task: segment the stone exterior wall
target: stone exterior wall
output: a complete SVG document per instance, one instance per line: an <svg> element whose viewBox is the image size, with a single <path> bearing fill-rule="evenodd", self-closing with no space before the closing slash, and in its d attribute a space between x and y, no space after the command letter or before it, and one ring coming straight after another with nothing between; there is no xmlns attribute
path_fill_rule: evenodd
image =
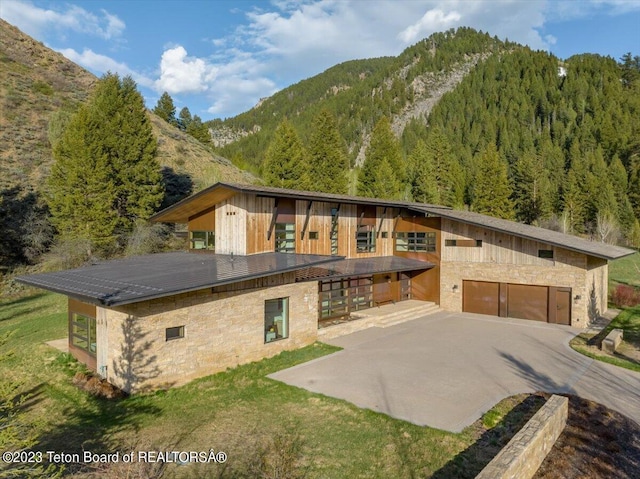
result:
<svg viewBox="0 0 640 479"><path fill-rule="evenodd" d="M458 228L453 221L443 220L442 246L443 250L440 268L440 306L445 310L457 312L462 310L462 292L463 280L483 281L571 288L572 294L571 317L571 326L586 328L591 318L589 310L590 302L598 305L602 311L606 310L607 298L606 284L607 272L607 261L588 257L586 255L561 248L519 238L516 244L510 244L509 252L503 251L505 242L511 242L508 236L498 233L494 234L479 227L474 227L475 234L471 234L471 239L476 237L484 239L482 247L444 247L444 240L451 238L461 239L460 235L451 232ZM554 250L554 259L537 258L537 248ZM595 300L589 297L595 283ZM588 263L594 267L588 270ZM577 295L580 299L574 300Z"/></svg>
<svg viewBox="0 0 640 479"><path fill-rule="evenodd" d="M527 423L483 470L477 475L475 479L509 479L513 478L526 479L533 477L557 440L565 427L568 415L568 401L566 397L553 395L547 402Z"/></svg>
<svg viewBox="0 0 640 479"><path fill-rule="evenodd" d="M150 388L177 385L239 365L273 356L285 350L293 350L313 343L317 338L318 299L317 282L297 283L278 281L285 284L255 287L245 284L246 289L212 292L212 288L133 304L112 309L100 308L99 317L104 317L105 325L99 326L101 334L106 328L106 338L101 338L100 348L108 348L106 376L109 381L126 390L134 392ZM264 300L289 297L289 337L265 344L264 319ZM165 336L166 328L184 326L184 337L168 341ZM289 274L280 276L290 280L294 277Z"/></svg>

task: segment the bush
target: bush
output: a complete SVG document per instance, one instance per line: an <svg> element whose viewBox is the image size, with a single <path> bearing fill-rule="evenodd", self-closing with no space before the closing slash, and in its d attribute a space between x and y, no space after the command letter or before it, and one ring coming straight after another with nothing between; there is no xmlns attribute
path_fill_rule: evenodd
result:
<svg viewBox="0 0 640 479"><path fill-rule="evenodd" d="M86 391L90 394L97 397L107 399L118 399L126 396L125 392L103 379L89 372L79 372L75 374L72 383L78 387Z"/></svg>
<svg viewBox="0 0 640 479"><path fill-rule="evenodd" d="M614 305L618 308L625 307L630 307L635 306L640 304L640 289L627 285L621 284L616 286L616 287L612 294L612 301Z"/></svg>

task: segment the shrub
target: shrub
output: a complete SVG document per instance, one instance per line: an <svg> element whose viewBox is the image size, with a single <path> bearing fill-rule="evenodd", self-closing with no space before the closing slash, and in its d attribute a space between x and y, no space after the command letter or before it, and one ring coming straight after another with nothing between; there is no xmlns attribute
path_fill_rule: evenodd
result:
<svg viewBox="0 0 640 479"><path fill-rule="evenodd" d="M635 306L640 304L640 289L628 285L618 284L612 294L612 301L614 305L618 308L623 307L630 307Z"/></svg>
<svg viewBox="0 0 640 479"><path fill-rule="evenodd" d="M72 381L74 385L94 396L106 399L118 399L126 396L125 392L101 378L89 372L77 372Z"/></svg>

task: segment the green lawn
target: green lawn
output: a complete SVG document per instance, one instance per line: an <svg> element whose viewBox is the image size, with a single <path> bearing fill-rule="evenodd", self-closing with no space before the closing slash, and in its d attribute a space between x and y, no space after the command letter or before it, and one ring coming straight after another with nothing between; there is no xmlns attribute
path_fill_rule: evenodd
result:
<svg viewBox="0 0 640 479"><path fill-rule="evenodd" d="M640 287L640 253L636 253L633 255L610 262L609 267L609 290L611 293L617 284L625 284Z"/></svg>
<svg viewBox="0 0 640 479"><path fill-rule="evenodd" d="M34 449L73 452L85 450L101 453L150 450L224 451L229 455L225 465L167 466L163 477L257 477L260 472L266 477L351 478L474 477L507 440L533 412L531 400L525 396L503 402L486 418L458 434L417 426L357 407L343 401L308 392L265 378L267 374L335 351L334 347L318 344L194 381L182 387L116 401L99 400L76 388L71 381L73 374L82 368L77 362L45 345L43 341L66 337L66 302L63 296L51 294L36 294L22 299L0 300L0 335L12 331L11 340L0 349L0 357L11 349L13 355L0 362L0 378L22 381L21 391L32 394L25 409L29 427L38 436ZM103 466L92 476L85 470L80 477L132 477L141 472L107 470ZM148 465L129 466L118 464L113 468L152 467ZM65 474L71 474L75 468L68 467Z"/></svg>

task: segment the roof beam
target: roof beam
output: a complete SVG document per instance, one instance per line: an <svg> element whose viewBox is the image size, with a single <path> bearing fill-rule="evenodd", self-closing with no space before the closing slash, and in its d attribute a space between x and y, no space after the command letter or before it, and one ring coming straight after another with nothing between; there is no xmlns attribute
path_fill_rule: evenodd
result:
<svg viewBox="0 0 640 479"><path fill-rule="evenodd" d="M267 235L267 241L270 241L276 224L278 212L278 204L279 198L276 197L275 200L273 209L272 213L272 217Z"/></svg>
<svg viewBox="0 0 640 479"><path fill-rule="evenodd" d="M301 240L304 240L305 233L307 229L310 219L311 210L313 202L313 199L308 202L305 220L302 231L301 232Z"/></svg>

